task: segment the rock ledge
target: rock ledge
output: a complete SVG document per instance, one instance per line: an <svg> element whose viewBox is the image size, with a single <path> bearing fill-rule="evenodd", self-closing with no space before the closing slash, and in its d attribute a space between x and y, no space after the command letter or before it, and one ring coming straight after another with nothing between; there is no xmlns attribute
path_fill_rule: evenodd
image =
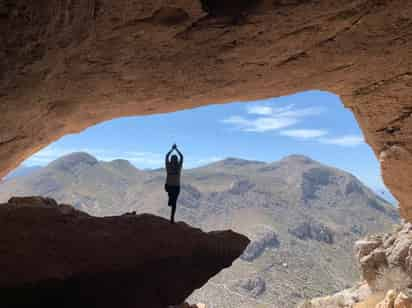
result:
<svg viewBox="0 0 412 308"><path fill-rule="evenodd" d="M222 269L230 266L235 259L240 256L250 241L245 236L229 231L223 231L206 233L182 223L172 225L165 219L147 214L137 215L127 214L122 216L98 218L90 216L67 205L58 205L54 200L37 197L13 198L6 204L0 204L0 223L2 227L0 234L0 298L5 307L29 307L39 305L44 308L51 307L134 307L161 308L182 303L195 289L199 288Z"/></svg>

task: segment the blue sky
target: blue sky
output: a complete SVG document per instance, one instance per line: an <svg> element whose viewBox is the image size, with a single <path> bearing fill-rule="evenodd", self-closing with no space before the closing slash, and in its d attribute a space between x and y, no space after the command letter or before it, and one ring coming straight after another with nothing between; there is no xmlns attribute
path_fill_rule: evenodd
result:
<svg viewBox="0 0 412 308"><path fill-rule="evenodd" d="M252 102L239 102L221 105L213 105L174 113L116 119L93 126L79 134L65 136L25 161L25 165L43 165L60 156L75 151L86 151L102 160L111 160L119 158L128 159L139 168L157 168L162 166L164 154L175 141L185 154L185 167L190 168L228 157L234 157L271 162L291 154L303 154L319 161L351 172L372 188L383 189L378 162L370 148L364 141L362 134L351 112L343 107L339 97L330 93L317 91L311 91L289 96Z"/></svg>

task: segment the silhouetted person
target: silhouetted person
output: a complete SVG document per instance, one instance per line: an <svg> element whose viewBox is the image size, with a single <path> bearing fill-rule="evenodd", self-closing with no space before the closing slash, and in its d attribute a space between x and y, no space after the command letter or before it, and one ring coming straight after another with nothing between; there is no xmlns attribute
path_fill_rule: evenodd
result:
<svg viewBox="0 0 412 308"><path fill-rule="evenodd" d="M177 199L180 192L180 182L181 172L183 164L183 156L181 152L180 152L177 147L175 143L171 149L166 155L165 160L165 164L167 175L165 186L165 190L167 191L169 200L168 199L168 204L171 208L171 223L174 223L174 218L176 210ZM175 150L179 156L179 158L175 154L170 157L171 153Z"/></svg>

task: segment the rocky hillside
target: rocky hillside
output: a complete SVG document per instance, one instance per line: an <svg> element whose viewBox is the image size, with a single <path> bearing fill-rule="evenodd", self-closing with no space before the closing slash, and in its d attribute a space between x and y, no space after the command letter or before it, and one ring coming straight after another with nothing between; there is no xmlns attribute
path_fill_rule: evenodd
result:
<svg viewBox="0 0 412 308"><path fill-rule="evenodd" d="M204 287L193 294L189 301L206 303L210 307L222 308L237 307L271 307L275 306L293 307L304 299L332 293L352 285L359 277L352 254L353 243L364 235L390 229L398 220L397 210L375 194L352 175L337 169L323 165L307 157L294 155L272 163L267 163L230 158L199 168L184 171L182 191L179 201L177 219L186 221L205 230L225 229L229 228L248 235L252 242L240 259L229 269L216 276ZM15 195L43 195L55 198L60 202L73 204L77 208L98 216L118 214L134 211L154 213L168 218L169 212L163 187L165 175L163 170L146 171L137 169L127 161L121 160L102 162L85 153L75 153L56 160L47 166L26 176L9 179L0 186L0 201Z"/></svg>

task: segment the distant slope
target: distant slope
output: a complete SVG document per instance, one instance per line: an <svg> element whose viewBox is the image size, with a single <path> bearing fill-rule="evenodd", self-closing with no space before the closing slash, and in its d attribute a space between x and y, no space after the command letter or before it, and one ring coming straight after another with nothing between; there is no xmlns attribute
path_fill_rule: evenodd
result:
<svg viewBox="0 0 412 308"><path fill-rule="evenodd" d="M386 187L380 187L374 189L375 193L390 203L394 205L398 205L398 201Z"/></svg>
<svg viewBox="0 0 412 308"><path fill-rule="evenodd" d="M41 169L43 167L39 166L27 166L24 165L20 166L13 171L11 172L4 178L5 180L10 179L16 177L29 175L30 174Z"/></svg>
<svg viewBox="0 0 412 308"><path fill-rule="evenodd" d="M391 228L399 219L397 210L350 174L341 170L324 165L305 156L293 155L276 162L267 163L230 158L199 168L184 171L182 191L178 204L177 219L183 220L207 230L231 228L248 235L253 241L243 256L229 269L212 279L208 285L193 294L191 301L207 302L208 307L229 308L271 307L276 306L292 307L304 298L310 298L333 292L352 284L357 278L357 270L354 265L352 254L353 241L368 233L382 232ZM154 213L168 218L169 212L163 187L165 177L164 170L143 171L124 160L102 162L85 153L74 153L57 160L35 173L11 179L0 185L0 202L14 195L41 195L53 197L60 202L69 203L94 215L112 215L132 211Z"/></svg>

